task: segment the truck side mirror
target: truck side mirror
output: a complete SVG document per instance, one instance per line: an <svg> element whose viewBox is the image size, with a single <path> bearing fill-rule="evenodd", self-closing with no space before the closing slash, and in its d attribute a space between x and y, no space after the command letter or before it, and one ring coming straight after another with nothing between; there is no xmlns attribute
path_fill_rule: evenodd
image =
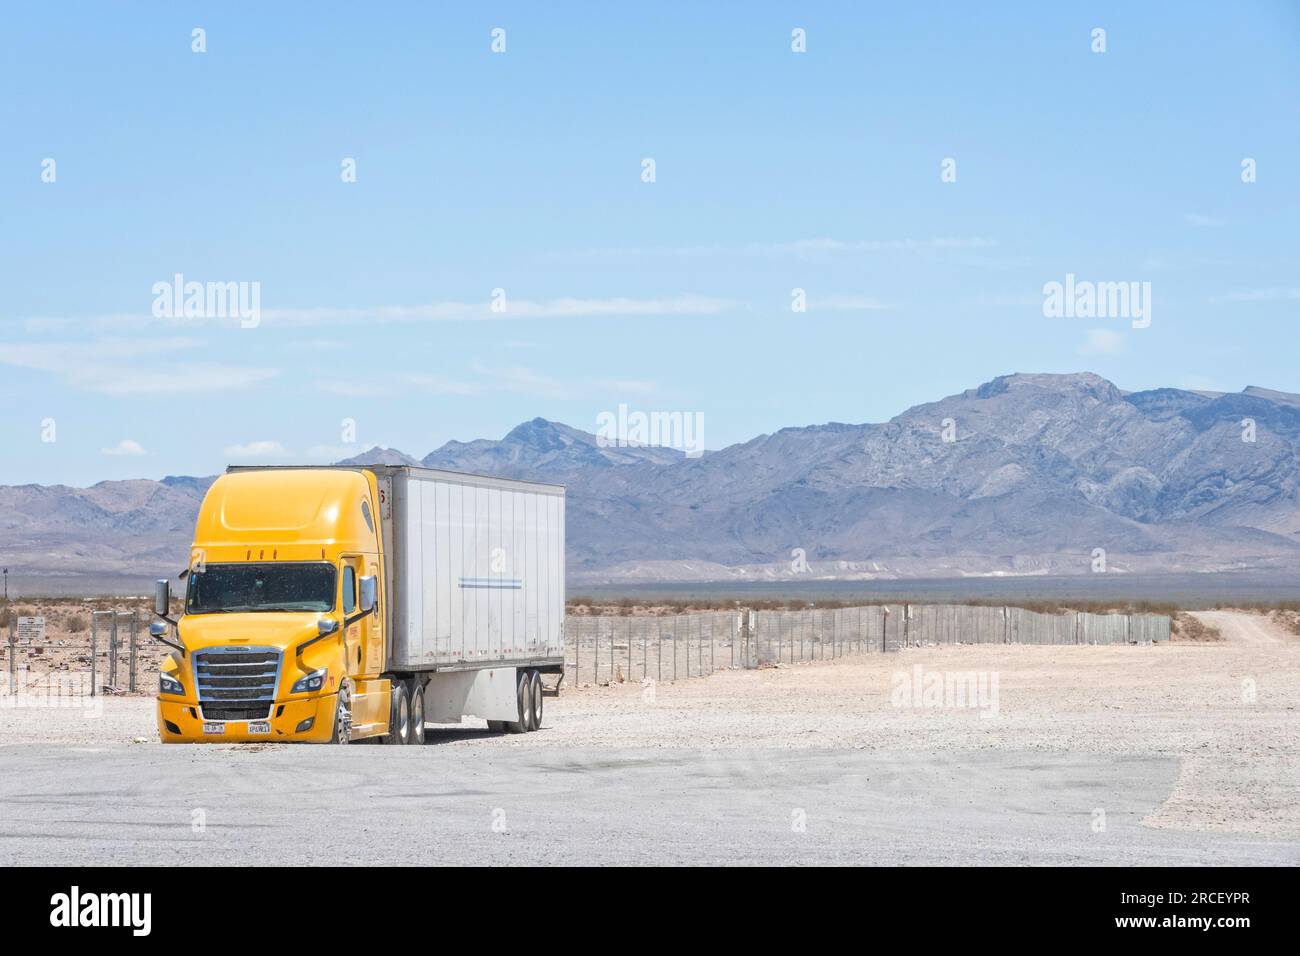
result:
<svg viewBox="0 0 1300 956"><path fill-rule="evenodd" d="M170 608L170 587L168 579L161 579L156 581L155 587L154 604L155 614L161 617L165 617L169 614Z"/></svg>
<svg viewBox="0 0 1300 956"><path fill-rule="evenodd" d="M183 655L187 652L182 644L174 642L168 639L169 624L162 621L155 621L150 624L149 631L150 636L161 643L178 651ZM158 582L164 584L167 582Z"/></svg>
<svg viewBox="0 0 1300 956"><path fill-rule="evenodd" d="M375 609L377 602L377 578L373 576L361 576L359 580L359 605L362 612L368 613Z"/></svg>

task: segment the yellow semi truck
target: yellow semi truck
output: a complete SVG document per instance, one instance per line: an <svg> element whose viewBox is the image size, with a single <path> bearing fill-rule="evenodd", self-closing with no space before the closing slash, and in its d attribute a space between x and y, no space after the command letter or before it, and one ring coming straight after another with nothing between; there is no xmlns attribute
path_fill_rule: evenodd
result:
<svg viewBox="0 0 1300 956"><path fill-rule="evenodd" d="M467 716L482 718L493 731L528 732L542 726L544 691L558 690L564 667L564 487L405 466L367 466L230 468L212 484L199 511L180 618L172 619L170 581L156 582L154 636L173 648L160 670L157 721L162 742L298 741L343 743L370 738L389 744L423 743L427 723L455 723Z"/></svg>

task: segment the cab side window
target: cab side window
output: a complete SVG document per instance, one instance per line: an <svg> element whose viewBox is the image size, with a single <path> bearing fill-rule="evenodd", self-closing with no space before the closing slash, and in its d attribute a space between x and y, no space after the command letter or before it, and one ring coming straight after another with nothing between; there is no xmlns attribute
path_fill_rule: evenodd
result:
<svg viewBox="0 0 1300 956"><path fill-rule="evenodd" d="M343 570L342 583L343 592L342 597L343 611L346 616L353 613L356 607L356 588L355 569L350 565L345 565Z"/></svg>

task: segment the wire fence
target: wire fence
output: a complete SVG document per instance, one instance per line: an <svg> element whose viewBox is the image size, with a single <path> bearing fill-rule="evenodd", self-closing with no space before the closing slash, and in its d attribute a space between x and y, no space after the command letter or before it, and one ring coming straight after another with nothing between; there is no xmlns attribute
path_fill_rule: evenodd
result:
<svg viewBox="0 0 1300 956"><path fill-rule="evenodd" d="M740 615L734 612L709 612L659 617L613 617L566 615L565 622L566 668L575 684L584 681L601 684L650 678L661 682L709 675L719 669L743 666L745 647Z"/></svg>
<svg viewBox="0 0 1300 956"><path fill-rule="evenodd" d="M113 693L137 693L140 666L139 639L141 632L141 620L138 610L104 610L92 612L89 634L83 639L57 641L19 637L15 616L10 617L7 636L0 649L5 659L4 671L10 694L21 684L20 675L43 675L64 672L88 672L89 696L96 696L101 690Z"/></svg>
<svg viewBox="0 0 1300 956"><path fill-rule="evenodd" d="M677 680L709 675L723 668L753 668L895 651L901 648L953 644L1001 644L1066 645L1151 643L1169 640L1172 621L1168 616L1147 614L1042 613L1014 607L904 604L892 606L875 605L850 608L703 613L667 616L565 616L566 669L573 684Z"/></svg>
<svg viewBox="0 0 1300 956"><path fill-rule="evenodd" d="M753 668L897 651L901 648L958 644L1027 644L1034 645L1147 644L1169 640L1172 620L1166 615L1142 614L1042 613L1016 607L900 604L828 609L711 612L666 616L565 616L566 671L572 684L679 680L710 675L721 669ZM137 611L95 611L85 643L23 641L16 636L12 617L7 640L1 646L11 688L19 671L89 670L92 696L102 689L115 693L154 689L139 682L139 670L156 658L141 662L141 619Z"/></svg>

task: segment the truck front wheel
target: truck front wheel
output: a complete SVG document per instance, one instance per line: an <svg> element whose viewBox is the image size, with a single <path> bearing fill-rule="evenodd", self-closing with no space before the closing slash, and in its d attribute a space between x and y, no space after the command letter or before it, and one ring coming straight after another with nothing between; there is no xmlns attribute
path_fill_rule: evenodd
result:
<svg viewBox="0 0 1300 956"><path fill-rule="evenodd" d="M340 688L337 699L331 736L331 742L335 744L348 744L350 740L351 723L350 696L348 685L344 684Z"/></svg>

